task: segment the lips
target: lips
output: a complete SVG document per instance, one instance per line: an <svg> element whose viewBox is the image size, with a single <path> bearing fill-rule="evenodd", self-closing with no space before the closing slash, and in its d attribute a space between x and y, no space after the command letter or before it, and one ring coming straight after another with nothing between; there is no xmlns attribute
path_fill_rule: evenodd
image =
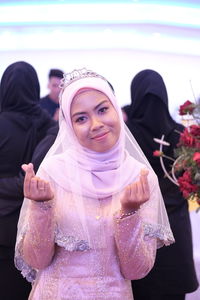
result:
<svg viewBox="0 0 200 300"><path fill-rule="evenodd" d="M109 132L104 132L102 133L97 135L93 137L91 138L95 140L100 140L104 138Z"/></svg>

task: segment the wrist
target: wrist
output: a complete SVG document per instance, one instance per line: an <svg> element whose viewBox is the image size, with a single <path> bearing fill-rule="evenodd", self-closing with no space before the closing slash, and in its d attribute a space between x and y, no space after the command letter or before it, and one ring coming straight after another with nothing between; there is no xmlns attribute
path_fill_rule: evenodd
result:
<svg viewBox="0 0 200 300"><path fill-rule="evenodd" d="M139 207L136 209L131 208L133 209L124 209L126 210L122 209L120 210L119 213L119 219L122 219L130 216L135 214L139 209Z"/></svg>
<svg viewBox="0 0 200 300"><path fill-rule="evenodd" d="M33 199L31 200L37 203L43 203L48 202L52 200L52 198L51 199L39 200L35 200Z"/></svg>
<svg viewBox="0 0 200 300"><path fill-rule="evenodd" d="M35 206L35 208L39 208L46 211L47 210L53 207L53 200L43 201L37 201L33 200L31 201L31 205L34 209Z"/></svg>
<svg viewBox="0 0 200 300"><path fill-rule="evenodd" d="M120 213L125 214L130 214L128 213L137 212L135 211L139 210L140 206L132 207L127 207L121 206Z"/></svg>

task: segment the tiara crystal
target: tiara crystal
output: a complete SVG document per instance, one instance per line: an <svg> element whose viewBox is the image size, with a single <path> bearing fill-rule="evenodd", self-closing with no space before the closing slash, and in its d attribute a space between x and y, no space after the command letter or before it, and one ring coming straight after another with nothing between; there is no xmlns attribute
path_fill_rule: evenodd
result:
<svg viewBox="0 0 200 300"><path fill-rule="evenodd" d="M83 78L93 77L96 78L100 78L106 81L107 82L106 78L93 71L89 70L85 69L87 68L83 68L81 69L74 69L72 72L66 73L63 74L63 79L61 79L60 88L63 89L64 89L69 85L74 82Z"/></svg>

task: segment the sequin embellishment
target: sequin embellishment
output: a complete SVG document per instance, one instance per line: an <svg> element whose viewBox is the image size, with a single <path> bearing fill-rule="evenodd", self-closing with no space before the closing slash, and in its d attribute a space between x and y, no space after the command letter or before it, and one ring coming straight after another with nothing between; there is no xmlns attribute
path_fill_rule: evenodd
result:
<svg viewBox="0 0 200 300"><path fill-rule="evenodd" d="M56 242L58 246L63 247L65 250L70 251L85 251L90 250L90 248L87 241L81 240L73 236L66 236L62 234L62 233L57 230L56 229L55 242Z"/></svg>
<svg viewBox="0 0 200 300"><path fill-rule="evenodd" d="M159 240L161 241L165 241L165 245L169 245L174 242L174 238L171 232L161 225L145 224L144 225L144 239L153 238L158 238L158 248L159 246ZM161 243L162 245L164 244L162 243Z"/></svg>
<svg viewBox="0 0 200 300"><path fill-rule="evenodd" d="M22 257L19 256L15 258L15 265L17 269L21 271L22 276L27 279L28 282L33 282L35 280L37 272L36 270L32 268L27 264L25 262L22 258Z"/></svg>

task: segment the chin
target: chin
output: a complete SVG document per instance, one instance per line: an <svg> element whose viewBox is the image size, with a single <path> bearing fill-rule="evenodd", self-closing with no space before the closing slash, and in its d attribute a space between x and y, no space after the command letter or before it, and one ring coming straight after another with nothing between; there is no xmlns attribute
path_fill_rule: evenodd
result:
<svg viewBox="0 0 200 300"><path fill-rule="evenodd" d="M105 147L96 147L94 151L101 153L106 152L112 149L113 146L106 146L108 147L103 146Z"/></svg>

